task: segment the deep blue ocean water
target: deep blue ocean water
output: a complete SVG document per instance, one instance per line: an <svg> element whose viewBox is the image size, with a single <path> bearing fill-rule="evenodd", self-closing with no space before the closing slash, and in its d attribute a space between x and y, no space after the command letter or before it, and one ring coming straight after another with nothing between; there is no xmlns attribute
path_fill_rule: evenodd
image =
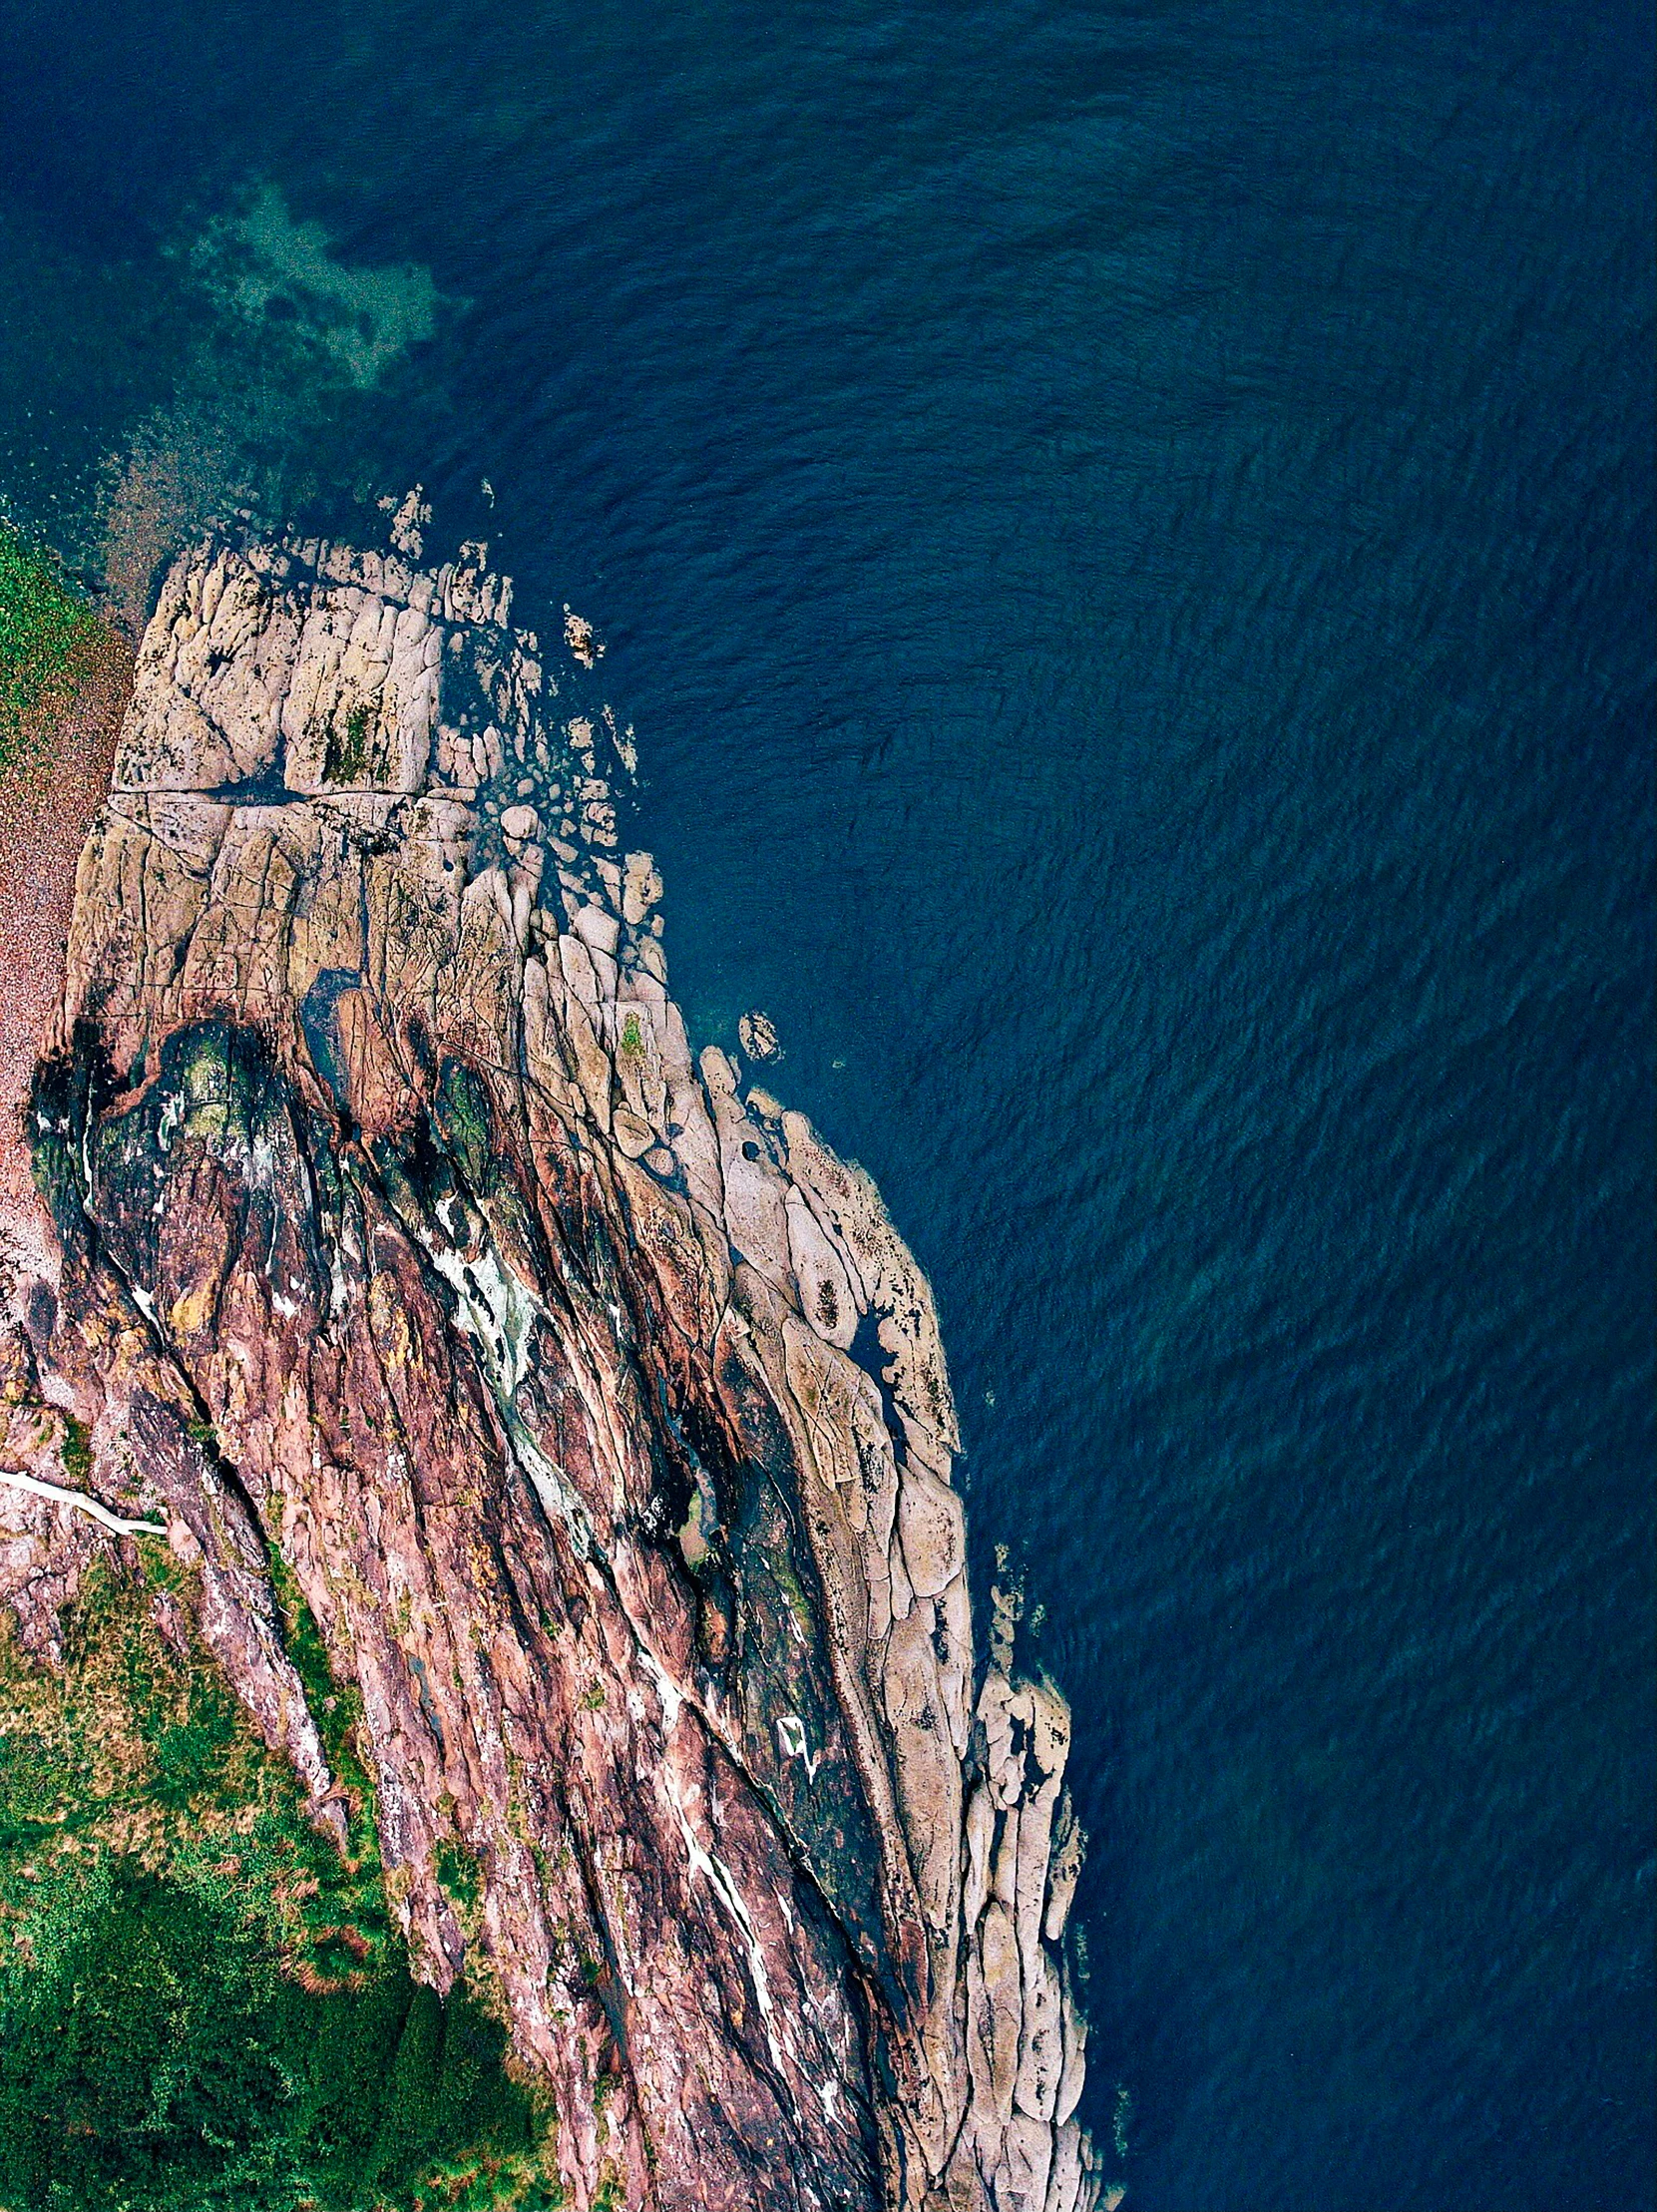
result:
<svg viewBox="0 0 1657 2212"><path fill-rule="evenodd" d="M1652 43L1644 8L1294 0L616 7L90 0L76 12L0 3L0 500L93 575L127 578L243 485L268 509L365 529L359 501L423 480L437 507L432 546L490 536L532 622L573 601L610 643L603 671L643 757L636 833L663 861L674 985L703 1041L763 1005L788 1048L775 1084L873 1171L937 1285L963 1416L978 1571L1007 1544L1044 1617L1031 1643L1075 1701L1096 2127L1121 2120L1141 2212L1624 2212L1653 2203Z"/></svg>

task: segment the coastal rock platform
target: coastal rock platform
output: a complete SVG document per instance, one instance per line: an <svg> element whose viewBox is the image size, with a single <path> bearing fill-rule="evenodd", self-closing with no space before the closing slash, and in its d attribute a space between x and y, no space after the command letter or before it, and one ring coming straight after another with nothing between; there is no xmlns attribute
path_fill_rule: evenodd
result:
<svg viewBox="0 0 1657 2212"><path fill-rule="evenodd" d="M601 648L577 617L558 667L511 618L511 589L476 549L428 569L406 524L398 553L224 538L178 561L143 642L109 794L80 861L64 994L29 1108L51 1261L13 1286L0 1469L0 1590L41 1655L86 1559L165 1540L198 1570L203 1635L267 1740L293 1762L317 1821L343 1831L342 1792L285 1641L271 1576L290 1574L319 1627L336 1682L356 1685L389 1896L425 1980L487 1991L524 2066L553 2086L560 2171L575 2206L1068 2212L1110 2201L1077 2116L1086 2044L1064 1939L1083 1844L1064 1783L1070 1716L1050 1683L1019 1674L1005 1632L976 1656L953 1404L930 1288L866 1176L714 1048L694 1056L667 983L654 863L622 848L610 776L631 747L606 708L581 709ZM89 1433L83 1509L62 1497L65 1423Z"/></svg>

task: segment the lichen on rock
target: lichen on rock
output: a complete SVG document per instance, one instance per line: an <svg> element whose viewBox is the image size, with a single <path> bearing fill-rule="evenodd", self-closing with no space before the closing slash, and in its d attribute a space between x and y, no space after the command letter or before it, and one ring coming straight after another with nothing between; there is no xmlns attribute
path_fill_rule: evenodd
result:
<svg viewBox="0 0 1657 2212"><path fill-rule="evenodd" d="M55 1228L56 1274L20 1295L30 1357L88 1428L97 1494L164 1520L198 1592L199 1633L322 1825L338 1820L340 1780L286 1633L271 1558L315 1623L332 1677L359 1697L387 1888L418 1975L441 1992L468 1979L492 1990L518 2061L551 2086L560 2173L575 2206L1067 2212L1102 2201L1097 2160L1076 2118L1085 2043L1064 1942L1081 1841L1063 1780L1070 1725L1061 1698L997 1652L977 1674L953 1405L931 1292L867 1178L712 1048L696 1059L666 985L653 863L624 853L596 746L608 709L574 713L601 649L572 619L563 667L550 666L478 548L441 569L319 542L210 543L176 564L144 642L109 798L81 862L64 1002L35 1083L36 1170ZM51 1646L57 1528L13 1576L28 1635Z"/></svg>

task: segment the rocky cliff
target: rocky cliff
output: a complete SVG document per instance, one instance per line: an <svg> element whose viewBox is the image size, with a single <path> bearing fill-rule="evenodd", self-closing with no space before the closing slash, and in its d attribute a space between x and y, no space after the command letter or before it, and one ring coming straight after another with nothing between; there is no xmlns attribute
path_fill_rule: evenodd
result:
<svg viewBox="0 0 1657 2212"><path fill-rule="evenodd" d="M289 1653L271 1577L290 1575L319 1627L336 1682L357 1686L389 1895L425 1979L483 1990L557 2099L559 2169L578 2207L1072 2209L1101 2201L1092 2152L1076 2121L1085 2032L1070 1992L1063 1934L1082 1846L1063 1781L1070 1720L1050 1685L1016 1675L1005 1617L976 1668L950 1391L929 1288L866 1178L715 1049L693 1058L667 984L652 862L621 850L607 769L630 744L603 709L579 710L598 643L574 616L556 663L521 629L480 548L426 571L410 504L383 556L317 543L217 542L176 565L143 644L108 797L80 860L63 1005L35 1078L30 1140L51 1230L13 1282L0 1488L0 1584L29 1647L47 1657L86 1561L164 1541L195 1569L202 1634L268 1742L292 1761L317 1822L344 1834L347 1796Z"/></svg>

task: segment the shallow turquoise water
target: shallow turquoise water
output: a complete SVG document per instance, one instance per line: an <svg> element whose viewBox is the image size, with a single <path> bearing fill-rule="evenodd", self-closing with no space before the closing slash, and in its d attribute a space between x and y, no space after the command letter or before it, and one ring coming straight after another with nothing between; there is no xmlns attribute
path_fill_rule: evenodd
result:
<svg viewBox="0 0 1657 2212"><path fill-rule="evenodd" d="M1259 5L686 8L97 5L68 34L37 6L0 12L0 495L125 578L233 487L361 529L353 499L426 482L442 537L492 536L530 621L573 600L610 641L604 671L643 755L639 834L663 860L675 986L704 1038L764 1005L789 1049L776 1083L873 1170L937 1283L962 1406L980 1571L1000 1541L1025 1561L1039 1650L1076 1701L1098 2126L1125 2085L1132 2200L1150 2212L1613 2212L1651 2203L1651 840L1650 37L1634 8Z"/></svg>

